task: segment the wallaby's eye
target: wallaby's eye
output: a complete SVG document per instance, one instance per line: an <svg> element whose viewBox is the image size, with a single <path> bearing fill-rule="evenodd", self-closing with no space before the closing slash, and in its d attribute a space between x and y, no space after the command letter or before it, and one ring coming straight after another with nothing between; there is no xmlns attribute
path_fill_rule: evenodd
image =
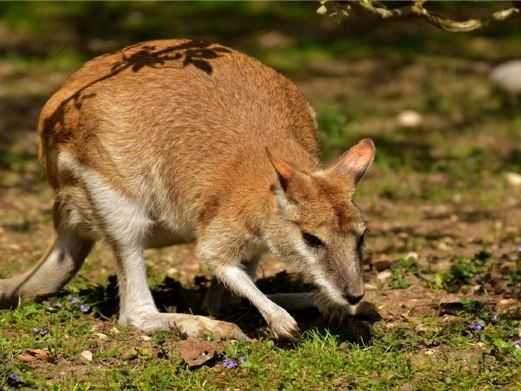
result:
<svg viewBox="0 0 521 391"><path fill-rule="evenodd" d="M302 235L304 240L308 246L316 248L319 247L323 247L324 245L324 243L317 237L311 234L306 232L302 232Z"/></svg>
<svg viewBox="0 0 521 391"><path fill-rule="evenodd" d="M365 238L365 233L363 234L358 238L357 242L357 246L358 248L362 248L364 244Z"/></svg>
<svg viewBox="0 0 521 391"><path fill-rule="evenodd" d="M362 248L364 245L365 238L366 234L368 231L369 230L365 229L362 234L358 237L357 242L357 248Z"/></svg>

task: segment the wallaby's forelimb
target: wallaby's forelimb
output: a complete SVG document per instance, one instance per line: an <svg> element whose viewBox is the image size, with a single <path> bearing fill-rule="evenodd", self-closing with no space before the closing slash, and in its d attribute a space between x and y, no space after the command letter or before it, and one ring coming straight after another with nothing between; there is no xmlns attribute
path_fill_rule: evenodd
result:
<svg viewBox="0 0 521 391"><path fill-rule="evenodd" d="M257 288L247 272L238 265L228 264L223 264L216 261L214 262L207 262L211 267L212 271L217 278L233 292L249 300L257 309L266 321L273 332L280 338L291 340L296 340L298 337L298 327L296 321L291 317L287 311L280 307L269 299Z"/></svg>
<svg viewBox="0 0 521 391"><path fill-rule="evenodd" d="M283 293L269 294L268 298L280 306L284 308L289 311L295 311L302 310L310 308L317 307L316 296L316 292L299 292L297 293Z"/></svg>
<svg viewBox="0 0 521 391"><path fill-rule="evenodd" d="M232 292L220 281L214 277L206 294L204 299L203 306L204 311L212 315L218 315L223 307L230 308L241 302L242 297L238 296ZM251 258L242 262L244 269L252 281L255 281L256 273L260 258L260 255L256 255Z"/></svg>
<svg viewBox="0 0 521 391"><path fill-rule="evenodd" d="M55 237L50 245L41 259L33 268L26 272L8 279L0 280L0 308L9 308L16 307L18 304L40 298L46 297L57 293L76 273L81 266L92 247L93 241L81 239L75 235L73 231L61 233Z"/></svg>

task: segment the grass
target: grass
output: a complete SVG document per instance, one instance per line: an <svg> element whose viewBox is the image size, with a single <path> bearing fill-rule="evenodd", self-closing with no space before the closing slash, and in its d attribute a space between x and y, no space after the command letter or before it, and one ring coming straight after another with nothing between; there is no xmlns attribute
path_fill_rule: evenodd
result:
<svg viewBox="0 0 521 391"><path fill-rule="evenodd" d="M261 339L254 343L229 342L225 344L225 352L216 360L198 369L189 369L178 356L173 342L178 338L168 333L157 333L151 342L144 342L139 333L118 326L114 320L100 321L95 305L93 313L83 315L77 305L70 305L71 295L60 297L62 308L41 304L31 304L3 314L0 324L3 331L0 340L0 387L27 387L41 389L58 389L54 385L58 377L61 389L170 389L220 389L227 387L234 389L351 389L392 389L408 383L419 389L471 389L506 386L519 377L516 368L521 363L521 350L514 347L516 322L508 312L500 313L467 300L457 313L457 319L446 322L427 317L421 319L421 328L413 322L392 327L382 324L373 326L371 341L354 343L345 341L326 330L305 332L302 342L292 346L278 346L270 339ZM29 347L48 350L58 363L31 365L18 362L16 357ZM247 360L238 367L229 369L222 366L223 359L239 361L242 356ZM90 350L95 357L91 363L81 363L79 357L82 350ZM484 324L484 330L471 331L469 326L478 320ZM33 331L33 327L49 329L44 336ZM15 382L8 377L16 373L21 377ZM80 302L87 298L79 296Z"/></svg>

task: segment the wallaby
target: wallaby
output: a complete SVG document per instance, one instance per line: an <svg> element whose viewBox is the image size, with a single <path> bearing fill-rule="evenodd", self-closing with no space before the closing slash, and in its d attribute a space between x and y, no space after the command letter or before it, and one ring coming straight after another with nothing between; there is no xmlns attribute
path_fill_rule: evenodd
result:
<svg viewBox="0 0 521 391"><path fill-rule="evenodd" d="M27 273L0 281L0 307L11 307L23 302L57 293L80 268L96 240L103 239L112 247L116 259L120 300L119 322L149 332L160 330L176 330L186 336L198 336L209 333L223 337L247 339L246 335L234 324L196 315L159 313L146 282L144 249L196 241L197 257L220 283L239 296L248 299L259 311L278 338L294 340L298 335L297 323L282 306L295 308L313 304L325 312L334 308L347 309L364 295L361 263L365 224L361 213L351 201L355 188L373 160L375 149L372 140L363 140L346 152L337 164L327 169L320 169L317 127L312 109L295 85L272 69L241 53L220 45L188 40L159 40L139 44L92 59L75 73L46 103L39 118L39 156L48 179L55 191L53 214L56 237L40 262ZM316 292L297 294L276 294L270 299L257 288L253 281L258 258L267 250L290 261L319 288Z"/></svg>

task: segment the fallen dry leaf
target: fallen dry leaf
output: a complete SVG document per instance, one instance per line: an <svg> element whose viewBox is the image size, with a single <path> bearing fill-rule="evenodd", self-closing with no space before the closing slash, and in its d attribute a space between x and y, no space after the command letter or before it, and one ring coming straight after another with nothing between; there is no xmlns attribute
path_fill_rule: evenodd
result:
<svg viewBox="0 0 521 391"><path fill-rule="evenodd" d="M54 359L49 352L44 350L38 349L28 349L23 353L16 357L20 361L28 363L45 362L51 363L54 362Z"/></svg>
<svg viewBox="0 0 521 391"><path fill-rule="evenodd" d="M188 338L187 340L179 341L177 344L179 354L182 359L187 363L189 367L193 367L201 365L214 357L215 355L223 352L224 348L221 342L209 341L200 341L194 338Z"/></svg>

